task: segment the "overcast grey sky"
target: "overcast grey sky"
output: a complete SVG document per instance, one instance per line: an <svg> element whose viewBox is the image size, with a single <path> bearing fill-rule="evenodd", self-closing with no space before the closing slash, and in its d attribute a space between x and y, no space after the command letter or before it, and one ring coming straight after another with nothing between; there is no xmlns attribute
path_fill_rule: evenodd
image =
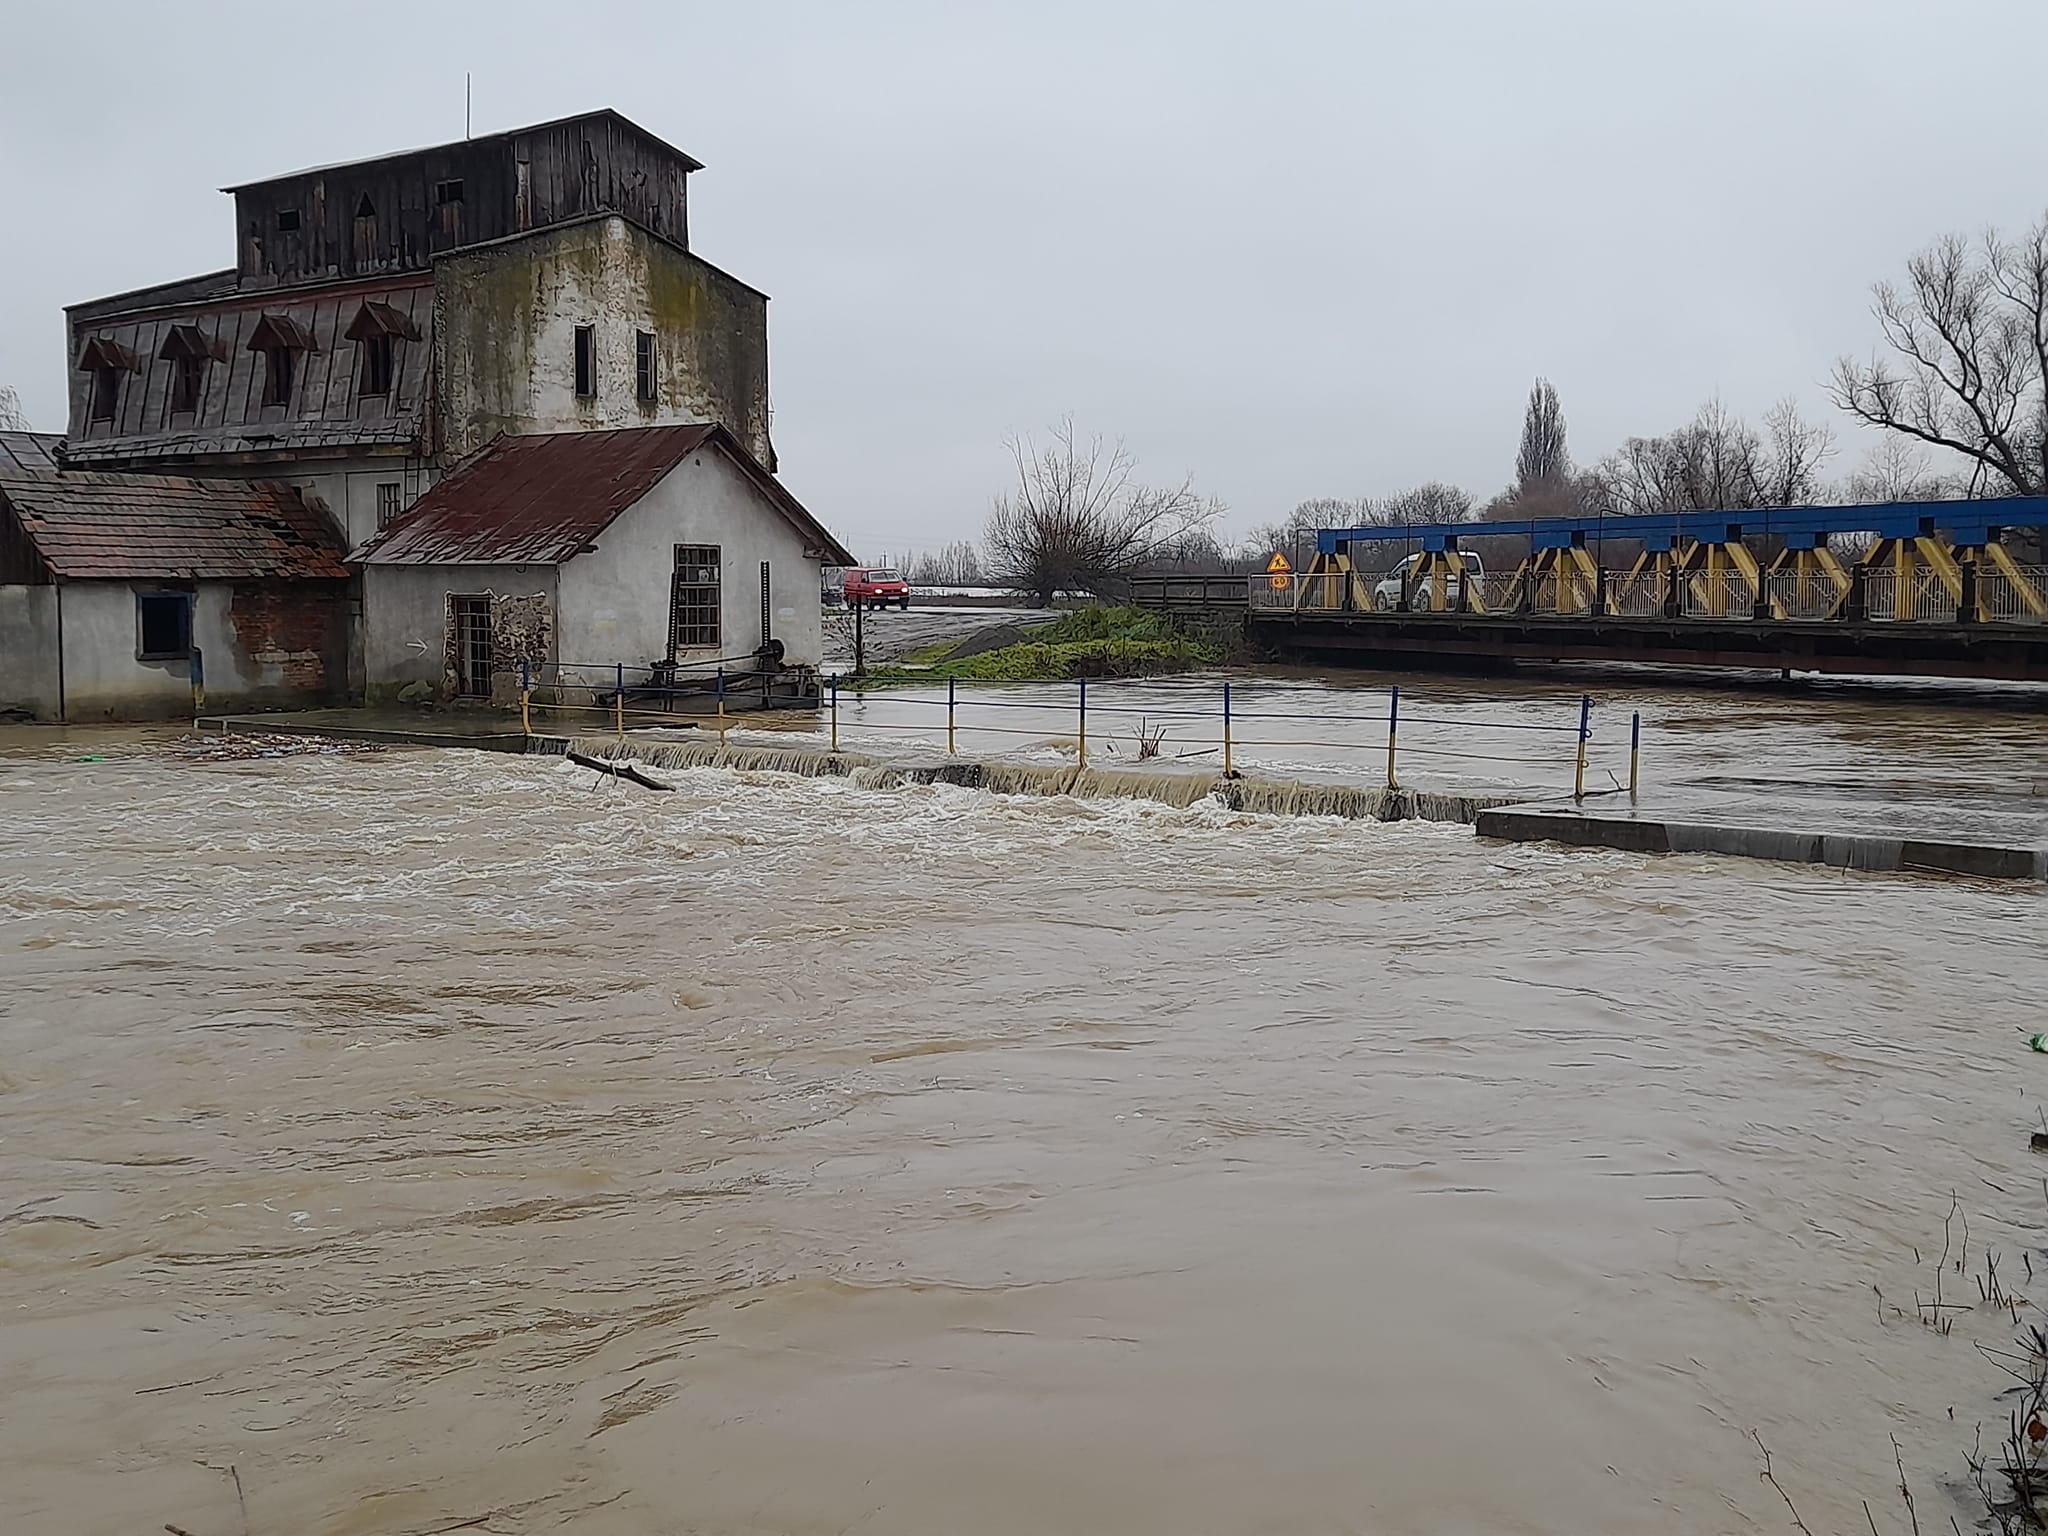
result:
<svg viewBox="0 0 2048 1536"><path fill-rule="evenodd" d="M1560 386L1577 458L1595 460L1628 434L1669 430L1712 394L1751 418L1787 392L1824 412L1820 382L1835 354L1873 345L1866 289L1937 232L2026 224L2048 207L2048 146L2037 97L2048 31L2045 0L1360 0L1356 3L830 3L343 4L0 0L0 371L39 428L63 428L63 303L232 264L231 204L216 188L271 173L460 137L467 67L480 132L611 104L707 164L691 181L693 247L769 294L774 431L786 481L849 543L866 554L974 535L1008 468L1002 439L1072 412L1083 426L1125 438L1152 477L1192 473L1240 531L1314 495L1378 494L1434 477L1489 495L1509 478L1524 395L1539 372ZM1870 442L1840 420L1846 467Z"/></svg>

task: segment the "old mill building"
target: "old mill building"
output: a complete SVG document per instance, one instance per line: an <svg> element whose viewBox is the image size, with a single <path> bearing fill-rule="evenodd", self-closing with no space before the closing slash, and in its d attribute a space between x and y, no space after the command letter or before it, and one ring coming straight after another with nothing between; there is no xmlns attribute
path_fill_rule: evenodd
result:
<svg viewBox="0 0 2048 1536"><path fill-rule="evenodd" d="M699 162L609 109L435 147L235 185L235 266L68 308L69 424L1 478L0 640L0 705L70 720L162 713L188 668L171 641L185 633L202 649L209 708L425 693L487 697L518 669L574 664L670 679L712 666L801 677L820 663L819 567L852 559L773 477L765 295L690 250L687 185ZM155 538L140 565L118 548L152 489L175 479L188 518L195 507L312 509L350 564L348 624L291 624L293 647L276 644L283 619L235 613L232 590L201 599L199 568ZM131 578L133 628L109 622L101 589L91 632L70 633L61 601L24 592L74 579L38 545L56 536L15 503L62 507L74 526L95 526L96 582ZM321 665L266 668L258 657L300 651L314 631L346 635ZM303 562L263 574L267 604L315 567ZM544 506L520 489L525 471L549 475ZM511 454L503 439L545 436L534 455Z"/></svg>

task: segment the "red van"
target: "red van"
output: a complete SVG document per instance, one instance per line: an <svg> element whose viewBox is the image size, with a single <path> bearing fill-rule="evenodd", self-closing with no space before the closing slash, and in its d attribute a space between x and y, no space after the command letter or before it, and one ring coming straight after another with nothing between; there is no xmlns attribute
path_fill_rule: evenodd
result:
<svg viewBox="0 0 2048 1536"><path fill-rule="evenodd" d="M875 609L893 606L906 611L910 605L911 592L909 585L897 570L890 568L848 568L842 582L842 592L849 607L860 605Z"/></svg>

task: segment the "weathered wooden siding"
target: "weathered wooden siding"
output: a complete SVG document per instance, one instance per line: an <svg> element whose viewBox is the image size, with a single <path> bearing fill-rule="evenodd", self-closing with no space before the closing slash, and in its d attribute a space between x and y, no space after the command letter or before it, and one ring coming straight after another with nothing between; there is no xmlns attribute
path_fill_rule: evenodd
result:
<svg viewBox="0 0 2048 1536"><path fill-rule="evenodd" d="M281 446L413 441L421 435L430 388L433 305L431 277L422 273L393 281L325 288L300 295L256 293L225 302L72 323L68 452L81 461L127 452L130 439L149 438L148 452L196 453L248 451L268 443ZM421 339L394 341L392 392L387 396L359 395L360 347L344 335L364 301L372 298L408 316ZM318 349L299 355L291 404L264 405L265 356L249 349L250 337L265 313L292 319L311 332ZM196 411L171 411L174 364L157 356L172 325L195 324L223 355L208 363ZM113 421L91 422L92 374L75 366L82 350L93 336L112 340L138 358L137 371L123 376Z"/></svg>
<svg viewBox="0 0 2048 1536"><path fill-rule="evenodd" d="M679 245L687 245L686 183L691 163L612 114L603 114L249 185L235 190L240 284L243 289L424 269L437 253L602 212L620 212ZM460 204L439 205L436 187L458 179L464 184ZM297 213L297 231L279 229L279 212ZM366 198L374 216L358 219Z"/></svg>
<svg viewBox="0 0 2048 1536"><path fill-rule="evenodd" d="M235 195L240 277L243 289L390 272L423 270L435 253L511 232L510 163L503 140L484 140L316 172L239 189ZM436 203L436 187L456 179L463 183L462 202L444 207ZM297 212L300 227L294 232L279 229L279 212ZM366 197L375 214L360 227L356 214Z"/></svg>
<svg viewBox="0 0 2048 1536"><path fill-rule="evenodd" d="M669 151L616 118L600 117L552 125L511 135L510 146L516 191L518 164L525 163L530 191L525 228L560 223L598 212L618 212L687 249L686 167Z"/></svg>

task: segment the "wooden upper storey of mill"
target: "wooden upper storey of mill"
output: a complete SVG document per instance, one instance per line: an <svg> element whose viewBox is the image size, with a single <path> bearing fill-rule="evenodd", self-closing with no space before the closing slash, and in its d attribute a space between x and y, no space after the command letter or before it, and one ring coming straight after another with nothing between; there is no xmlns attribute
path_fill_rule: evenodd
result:
<svg viewBox="0 0 2048 1536"><path fill-rule="evenodd" d="M237 288L247 290L425 269L438 253L600 214L617 213L687 251L686 179L700 163L616 112L604 110L426 148L276 176L223 189L235 198L238 239Z"/></svg>

